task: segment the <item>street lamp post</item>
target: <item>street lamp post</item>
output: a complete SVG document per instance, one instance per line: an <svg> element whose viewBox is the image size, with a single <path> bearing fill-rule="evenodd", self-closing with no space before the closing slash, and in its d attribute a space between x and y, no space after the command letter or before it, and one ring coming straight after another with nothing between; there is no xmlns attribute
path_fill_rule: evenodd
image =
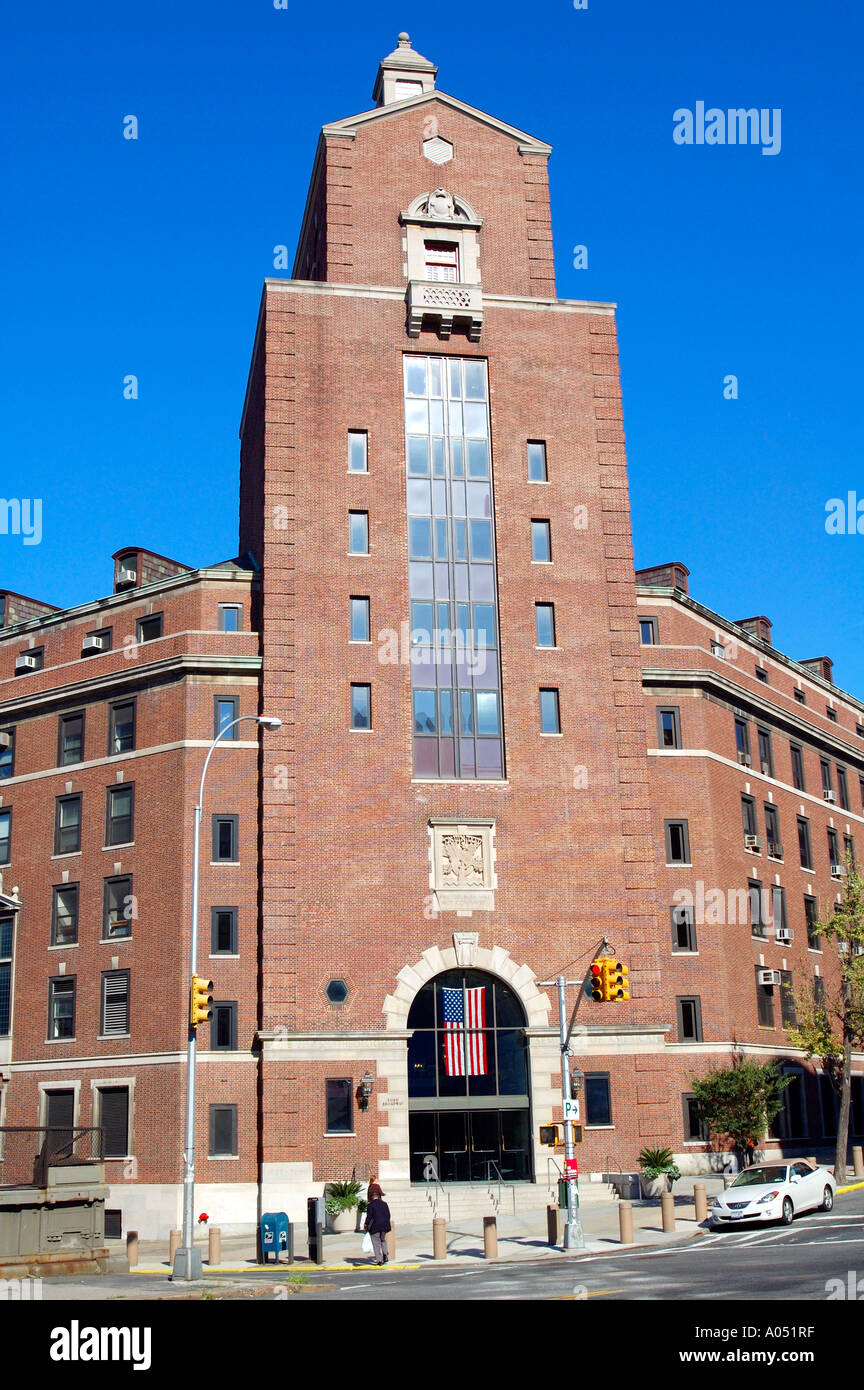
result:
<svg viewBox="0 0 864 1390"><path fill-rule="evenodd" d="M202 1255L194 1244L194 1183L195 1105L197 1044L196 1030L189 1019L189 994L187 990L187 1025L188 1029L186 1091L184 1169L184 1199L182 1243L176 1252L172 1272L174 1278L190 1280L202 1277ZM253 721L262 726L274 730L281 727L282 722L279 718L264 716L241 716L222 727L210 746L203 767L197 803L194 810L192 899L190 945L190 982L197 972L199 889L200 835L205 780L213 752L226 735L241 722Z"/></svg>

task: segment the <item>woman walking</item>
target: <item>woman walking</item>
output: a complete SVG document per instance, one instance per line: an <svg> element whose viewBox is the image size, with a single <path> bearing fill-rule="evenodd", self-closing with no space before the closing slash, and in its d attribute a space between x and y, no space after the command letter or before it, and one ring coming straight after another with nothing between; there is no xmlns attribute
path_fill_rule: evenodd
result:
<svg viewBox="0 0 864 1390"><path fill-rule="evenodd" d="M380 1266L387 1263L388 1255L386 1237L391 1228L390 1210L383 1198L383 1194L379 1185L376 1183L369 1186L368 1203L364 1225L372 1240L375 1263Z"/></svg>

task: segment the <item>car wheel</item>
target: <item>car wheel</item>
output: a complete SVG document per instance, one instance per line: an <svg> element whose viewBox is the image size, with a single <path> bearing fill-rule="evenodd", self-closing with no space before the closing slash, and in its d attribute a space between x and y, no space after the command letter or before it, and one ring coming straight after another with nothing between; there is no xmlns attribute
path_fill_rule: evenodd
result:
<svg viewBox="0 0 864 1390"><path fill-rule="evenodd" d="M834 1203L834 1195L830 1186L826 1185L823 1195L823 1199L819 1209L824 1212L828 1212L832 1210Z"/></svg>
<svg viewBox="0 0 864 1390"><path fill-rule="evenodd" d="M794 1217L794 1210L792 1202L790 1198L786 1197L783 1202L782 1213L782 1221L784 1225L791 1225Z"/></svg>

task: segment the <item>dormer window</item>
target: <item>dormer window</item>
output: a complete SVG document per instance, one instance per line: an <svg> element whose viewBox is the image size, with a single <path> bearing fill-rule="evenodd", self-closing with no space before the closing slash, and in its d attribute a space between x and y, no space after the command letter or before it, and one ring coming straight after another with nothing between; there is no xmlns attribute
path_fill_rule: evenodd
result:
<svg viewBox="0 0 864 1390"><path fill-rule="evenodd" d="M457 243L429 240L424 241L425 279L432 281L442 281L457 282L459 278L459 251Z"/></svg>

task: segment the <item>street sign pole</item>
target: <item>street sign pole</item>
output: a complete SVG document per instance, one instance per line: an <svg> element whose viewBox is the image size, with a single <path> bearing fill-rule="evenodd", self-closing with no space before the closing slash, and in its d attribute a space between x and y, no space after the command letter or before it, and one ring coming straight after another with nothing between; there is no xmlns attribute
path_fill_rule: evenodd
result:
<svg viewBox="0 0 864 1390"><path fill-rule="evenodd" d="M572 1099L568 1047L568 1022L566 992L568 982L563 975L559 975L556 982L558 993L561 1050L562 1096L565 1121L565 1168L567 1175L565 1186L567 1202L567 1217L564 1238L564 1249L585 1249L585 1242L578 1207L578 1182L571 1175L575 1149L572 1124L569 1119L567 1102Z"/></svg>

